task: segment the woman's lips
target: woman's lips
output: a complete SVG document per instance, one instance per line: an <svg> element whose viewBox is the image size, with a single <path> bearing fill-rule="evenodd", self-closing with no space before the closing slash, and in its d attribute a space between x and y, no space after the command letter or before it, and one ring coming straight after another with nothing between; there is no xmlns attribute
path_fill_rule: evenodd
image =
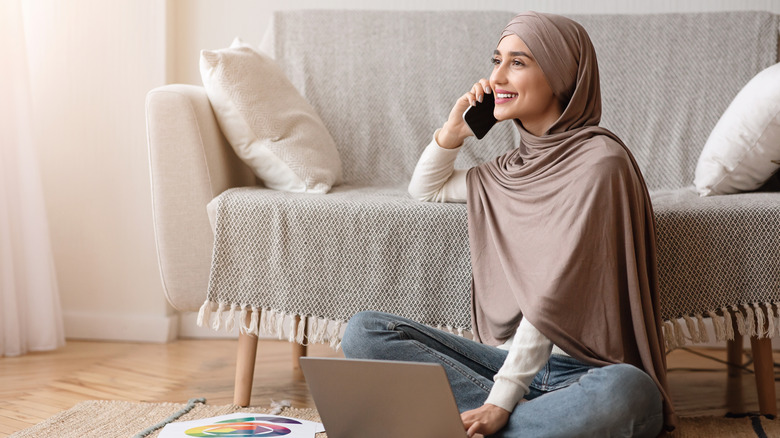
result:
<svg viewBox="0 0 780 438"><path fill-rule="evenodd" d="M498 89L494 91L495 95L495 104L498 105L503 104L509 102L518 96L518 94L507 91L507 90Z"/></svg>

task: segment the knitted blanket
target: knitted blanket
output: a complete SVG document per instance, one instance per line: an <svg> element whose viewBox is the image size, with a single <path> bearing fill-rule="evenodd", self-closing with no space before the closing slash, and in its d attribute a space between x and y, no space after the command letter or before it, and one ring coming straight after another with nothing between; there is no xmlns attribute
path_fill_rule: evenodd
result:
<svg viewBox="0 0 780 438"><path fill-rule="evenodd" d="M328 195L290 194L256 187L231 189L218 197L214 254L207 300L202 309L201 321L218 330L223 325L231 329L237 320L242 330L255 334L270 334L302 342L331 340L335 347L339 341L340 326L356 312L369 309L399 314L427 324L460 333L470 330L470 299L471 275L465 204L418 203L407 195L404 188L340 186ZM780 301L780 196L776 193L757 193L701 198L690 188L652 193L658 228L658 257L662 315L668 348L708 340L702 318L713 317L717 340L733 339L734 330L747 335L778 336L777 312ZM309 339L304 340L304 326L309 324Z"/></svg>

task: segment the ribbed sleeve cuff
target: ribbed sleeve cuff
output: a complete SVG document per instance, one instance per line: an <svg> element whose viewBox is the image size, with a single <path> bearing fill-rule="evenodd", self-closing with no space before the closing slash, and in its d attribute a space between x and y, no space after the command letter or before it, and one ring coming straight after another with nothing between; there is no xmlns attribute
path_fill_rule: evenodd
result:
<svg viewBox="0 0 780 438"><path fill-rule="evenodd" d="M523 396L528 392L528 388L510 381L501 379L498 379L493 386L485 403L489 403L502 408L510 412L514 410L515 406L519 403Z"/></svg>

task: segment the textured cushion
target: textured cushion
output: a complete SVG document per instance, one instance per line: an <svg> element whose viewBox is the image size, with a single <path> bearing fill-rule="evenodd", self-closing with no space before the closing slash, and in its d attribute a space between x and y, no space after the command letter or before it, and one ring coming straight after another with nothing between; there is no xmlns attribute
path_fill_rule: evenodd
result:
<svg viewBox="0 0 780 438"><path fill-rule="evenodd" d="M237 39L229 49L201 52L200 68L204 86L221 128L236 153L269 188L294 192L325 193L341 181L341 163L332 137L311 105L304 99L271 58L257 52Z"/></svg>
<svg viewBox="0 0 780 438"><path fill-rule="evenodd" d="M719 120L708 139L697 164L694 182L701 196L726 194L757 189L780 167L780 62L758 73L737 95Z"/></svg>

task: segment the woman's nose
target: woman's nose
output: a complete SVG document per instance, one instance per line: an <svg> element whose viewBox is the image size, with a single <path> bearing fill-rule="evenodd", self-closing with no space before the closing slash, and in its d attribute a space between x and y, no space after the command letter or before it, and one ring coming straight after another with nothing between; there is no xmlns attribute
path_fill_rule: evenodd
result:
<svg viewBox="0 0 780 438"><path fill-rule="evenodd" d="M495 84L499 84L506 83L506 76L504 72L503 66L498 66L498 67L494 69L491 75L490 80L491 85Z"/></svg>

